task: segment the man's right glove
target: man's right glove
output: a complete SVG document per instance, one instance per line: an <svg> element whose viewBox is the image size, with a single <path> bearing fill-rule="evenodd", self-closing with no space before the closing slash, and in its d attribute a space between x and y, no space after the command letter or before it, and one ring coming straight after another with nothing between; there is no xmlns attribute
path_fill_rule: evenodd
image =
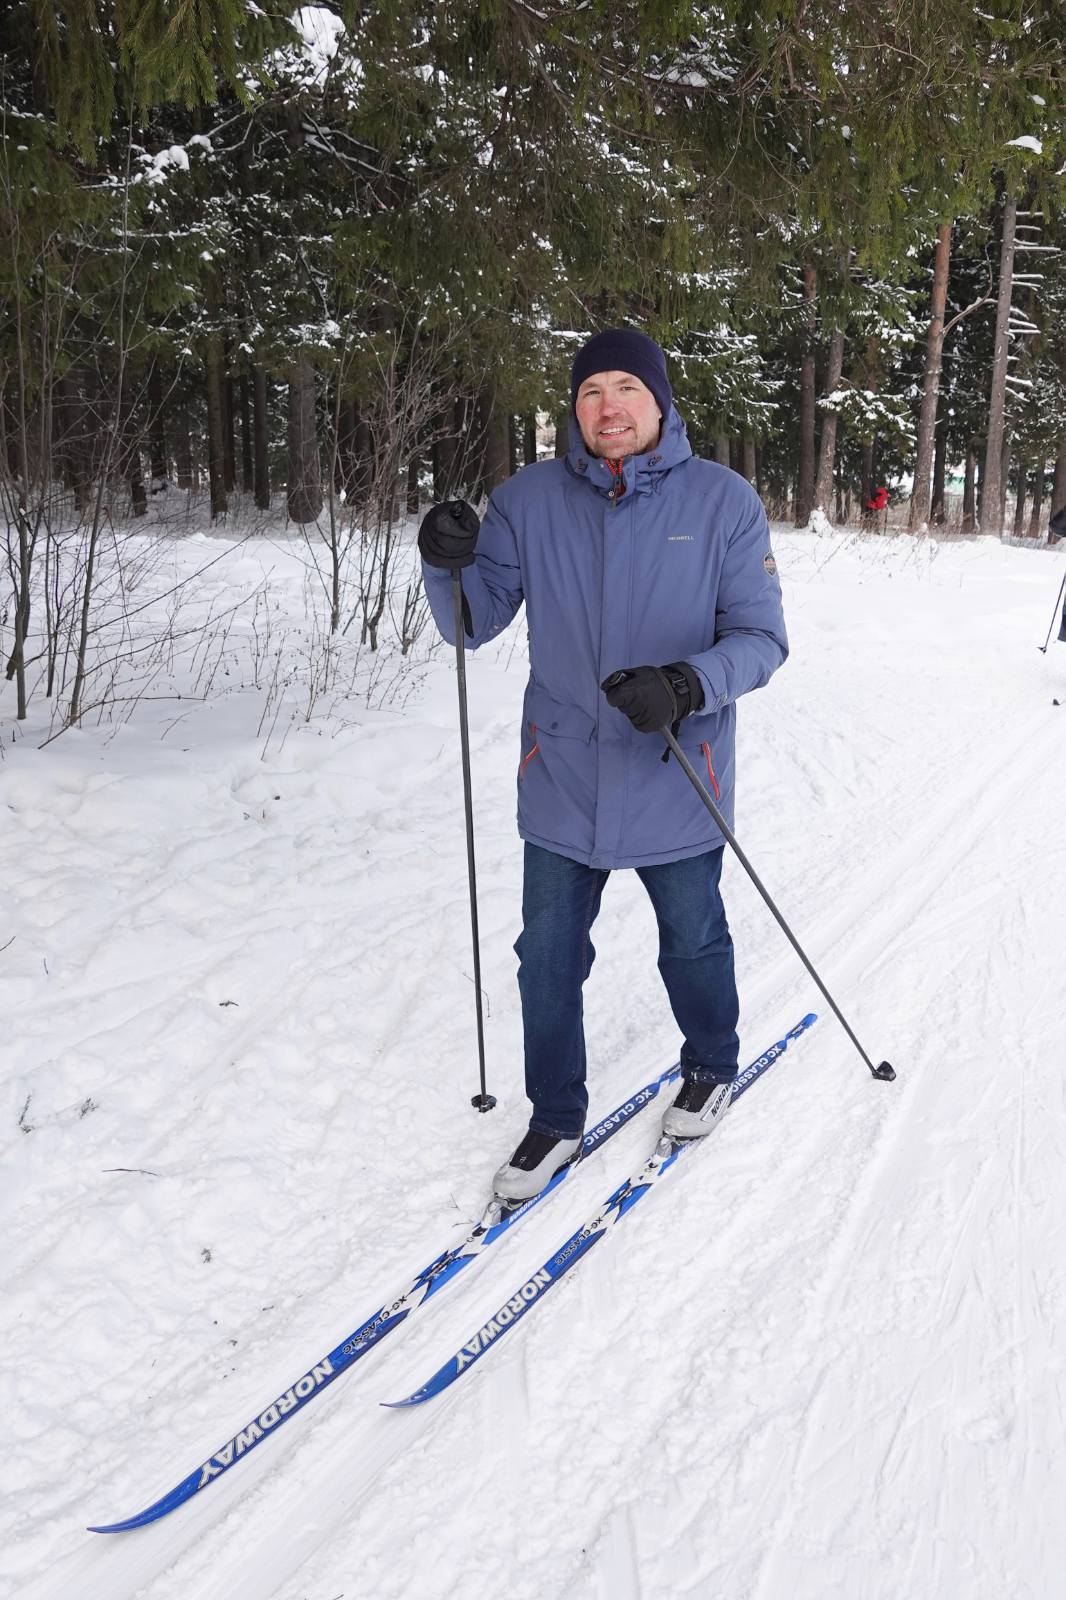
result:
<svg viewBox="0 0 1066 1600"><path fill-rule="evenodd" d="M466 501L458 500L435 505L427 512L421 523L418 538L418 546L422 557L429 565L451 571L458 571L473 564L480 525L476 512Z"/></svg>
<svg viewBox="0 0 1066 1600"><path fill-rule="evenodd" d="M621 670L610 675L600 686L609 704L625 714L641 733L656 733L665 725L675 728L684 717L702 708L704 701L703 687L695 670L688 662L680 661L662 667L644 666Z"/></svg>

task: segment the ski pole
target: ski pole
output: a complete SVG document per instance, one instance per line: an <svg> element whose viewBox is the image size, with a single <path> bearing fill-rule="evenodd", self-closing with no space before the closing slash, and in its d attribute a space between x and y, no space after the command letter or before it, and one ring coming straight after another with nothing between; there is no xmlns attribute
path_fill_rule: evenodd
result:
<svg viewBox="0 0 1066 1600"><path fill-rule="evenodd" d="M661 731L669 747L710 813L721 832L737 856L761 896L872 1074L875 1079L886 1081L895 1080L895 1070L887 1060L874 1065L787 924L698 775L689 762L668 725L663 725Z"/></svg>
<svg viewBox="0 0 1066 1600"><path fill-rule="evenodd" d="M452 575L462 762L473 955L474 981L480 1078L480 1092L471 1098L471 1105L484 1114L496 1106L496 1098L486 1092L486 1076L475 861L465 657L465 633L463 613L463 595L460 572L453 568Z"/></svg>
<svg viewBox="0 0 1066 1600"><path fill-rule="evenodd" d="M1064 575L1057 597L1053 614L1044 646L1038 647L1042 653L1045 653L1051 638L1051 633L1055 626L1056 619L1058 618L1064 591L1066 591L1066 575Z"/></svg>

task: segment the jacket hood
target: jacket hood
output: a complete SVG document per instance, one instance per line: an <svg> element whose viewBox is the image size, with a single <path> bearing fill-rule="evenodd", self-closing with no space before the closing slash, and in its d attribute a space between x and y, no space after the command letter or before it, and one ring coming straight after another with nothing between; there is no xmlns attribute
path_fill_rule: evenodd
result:
<svg viewBox="0 0 1066 1600"><path fill-rule="evenodd" d="M624 475L628 492L639 494L657 490L665 473L693 455L685 424L672 404L664 420L659 442L645 453L625 458ZM576 418L571 414L569 429L569 450L565 458L568 471L578 477L583 478L604 495L610 494L616 482L605 460L592 454L587 450Z"/></svg>

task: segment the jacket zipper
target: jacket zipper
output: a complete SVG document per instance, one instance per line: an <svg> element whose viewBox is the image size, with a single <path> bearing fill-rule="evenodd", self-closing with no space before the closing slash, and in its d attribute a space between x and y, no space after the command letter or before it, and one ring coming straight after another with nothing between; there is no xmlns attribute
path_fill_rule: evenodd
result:
<svg viewBox="0 0 1066 1600"><path fill-rule="evenodd" d="M524 758L521 764L519 775L519 781L522 781L525 775L526 768L539 751L539 743L537 740L537 727L535 723L530 724L532 738L534 742L532 748Z"/></svg>
<svg viewBox="0 0 1066 1600"><path fill-rule="evenodd" d="M710 743L704 742L701 746L705 756L709 779L713 788L716 800L720 800L720 789L713 769Z"/></svg>

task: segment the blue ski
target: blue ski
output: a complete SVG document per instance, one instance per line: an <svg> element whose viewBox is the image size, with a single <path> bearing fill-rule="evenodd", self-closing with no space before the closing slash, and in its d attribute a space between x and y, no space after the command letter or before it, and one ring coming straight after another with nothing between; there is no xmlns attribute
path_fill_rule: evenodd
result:
<svg viewBox="0 0 1066 1600"><path fill-rule="evenodd" d="M566 1180L574 1163L560 1170L537 1196L510 1209L495 1200L462 1242L435 1257L397 1297L386 1303L332 1351L312 1366L243 1429L165 1495L131 1518L110 1524L92 1526L88 1531L114 1533L138 1528L163 1517L207 1487L400 1325ZM662 1087L681 1075L677 1064L642 1088L584 1135L580 1159L602 1146L658 1095Z"/></svg>
<svg viewBox="0 0 1066 1600"><path fill-rule="evenodd" d="M662 1138L645 1164L612 1193L600 1209L515 1291L498 1311L425 1384L404 1399L384 1404L396 1407L418 1405L438 1395L478 1361L552 1287L642 1199L691 1144L700 1144L701 1140L674 1142ZM816 1014L809 1014L735 1079L733 1101L740 1097L785 1051L790 1043L806 1032L816 1020Z"/></svg>

